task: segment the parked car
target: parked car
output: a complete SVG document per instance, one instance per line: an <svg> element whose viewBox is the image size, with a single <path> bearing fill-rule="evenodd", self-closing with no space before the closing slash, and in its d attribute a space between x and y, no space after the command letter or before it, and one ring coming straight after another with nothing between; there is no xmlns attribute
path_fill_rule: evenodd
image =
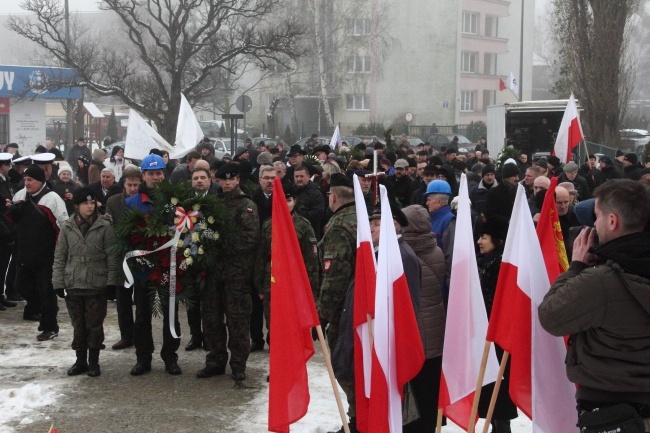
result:
<svg viewBox="0 0 650 433"><path fill-rule="evenodd" d="M434 134L428 137L428 141L433 149L440 152L442 147L448 147L455 137L458 137L458 148L471 149L475 149L475 144L471 142L468 138L460 134Z"/></svg>
<svg viewBox="0 0 650 433"><path fill-rule="evenodd" d="M647 130L637 129L624 129L619 131L621 139L622 147L631 150L635 151L646 146L650 141L650 135Z"/></svg>
<svg viewBox="0 0 650 433"><path fill-rule="evenodd" d="M226 138L212 138L211 136L210 140L214 147L215 151L215 157L221 160L225 155L232 156L231 147L231 140Z"/></svg>
<svg viewBox="0 0 650 433"><path fill-rule="evenodd" d="M316 138L318 145L329 145L330 141L331 141L331 137L325 136L319 136ZM300 140L298 140L295 144L301 145L299 146L303 149L305 149L306 144L310 139L310 137L307 137Z"/></svg>

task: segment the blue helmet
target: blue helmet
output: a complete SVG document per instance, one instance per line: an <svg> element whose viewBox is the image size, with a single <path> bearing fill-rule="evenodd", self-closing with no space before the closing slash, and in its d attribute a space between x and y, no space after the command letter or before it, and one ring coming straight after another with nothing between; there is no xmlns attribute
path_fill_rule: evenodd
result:
<svg viewBox="0 0 650 433"><path fill-rule="evenodd" d="M428 184L426 191L424 195L427 196L431 194L446 194L451 196L452 192L449 183L443 180L434 180Z"/></svg>
<svg viewBox="0 0 650 433"><path fill-rule="evenodd" d="M149 170L160 170L165 169L166 165L162 157L158 155L154 154L150 154L143 159L140 167L142 171Z"/></svg>

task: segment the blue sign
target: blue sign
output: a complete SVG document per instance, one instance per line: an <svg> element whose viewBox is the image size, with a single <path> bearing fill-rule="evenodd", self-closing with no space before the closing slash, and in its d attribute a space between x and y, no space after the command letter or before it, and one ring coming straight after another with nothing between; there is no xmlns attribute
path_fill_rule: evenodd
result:
<svg viewBox="0 0 650 433"><path fill-rule="evenodd" d="M77 99L81 97L81 88L76 85L78 78L75 70L66 68L34 67L8 66L0 65L0 97L8 97L32 99L37 98L64 99Z"/></svg>

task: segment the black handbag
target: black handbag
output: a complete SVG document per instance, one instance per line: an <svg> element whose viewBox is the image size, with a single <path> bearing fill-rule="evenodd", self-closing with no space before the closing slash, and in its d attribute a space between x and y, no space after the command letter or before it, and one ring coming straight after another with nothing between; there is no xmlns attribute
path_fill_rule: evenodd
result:
<svg viewBox="0 0 650 433"><path fill-rule="evenodd" d="M599 408L592 411L586 411L581 414L578 419L578 425L581 433L645 433L644 423L637 410L632 406L628 404L615 404L615 405Z"/></svg>

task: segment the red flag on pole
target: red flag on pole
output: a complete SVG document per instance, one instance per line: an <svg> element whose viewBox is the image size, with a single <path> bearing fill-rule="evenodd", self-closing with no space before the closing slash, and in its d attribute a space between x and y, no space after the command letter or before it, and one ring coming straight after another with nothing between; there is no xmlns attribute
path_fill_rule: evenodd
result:
<svg viewBox="0 0 650 433"><path fill-rule="evenodd" d="M270 373L268 431L286 433L290 432L290 425L300 419L306 414L310 398L308 384L306 362L315 354L310 328L320 325L309 281L292 219L287 206L280 179L276 177L272 199L271 283L272 300L271 307L271 322L273 326L273 343L270 353Z"/></svg>
<svg viewBox="0 0 650 433"><path fill-rule="evenodd" d="M419 373L424 362L424 353L409 290L404 272L394 224L385 187L380 185L381 206L382 210L381 219L379 250L377 264L377 281L375 297L375 313L372 367L371 378L371 394L369 410L368 433L402 433L402 408L403 386Z"/></svg>
<svg viewBox="0 0 650 433"><path fill-rule="evenodd" d="M508 232L489 325L487 339L498 344L511 355L511 362L509 394L514 403L533 421L533 431L540 433L550 433L575 430L574 392L564 372L563 360L565 352L563 339L552 336L542 329L537 316L537 308L550 286L544 258L534 227L523 186L519 185ZM554 196L549 194L549 200Z"/></svg>
<svg viewBox="0 0 650 433"><path fill-rule="evenodd" d="M499 86L499 90L501 91L506 90L507 87L506 86L505 82L501 79L500 78Z"/></svg>
<svg viewBox="0 0 650 433"><path fill-rule="evenodd" d="M355 266L355 276L353 322L353 326L355 330L354 349L355 394L356 404L356 427L361 432L368 432L368 414L370 393L372 356L371 351L371 325L368 319L374 317L376 276L376 262L373 247L368 214L362 190L356 174L354 176L354 185L357 219L357 252Z"/></svg>
<svg viewBox="0 0 650 433"><path fill-rule="evenodd" d="M553 177L546 193L536 230L540 243L545 262L549 280L552 284L559 274L567 270L569 265L563 237L560 226L555 199L555 191L558 181L558 177Z"/></svg>

